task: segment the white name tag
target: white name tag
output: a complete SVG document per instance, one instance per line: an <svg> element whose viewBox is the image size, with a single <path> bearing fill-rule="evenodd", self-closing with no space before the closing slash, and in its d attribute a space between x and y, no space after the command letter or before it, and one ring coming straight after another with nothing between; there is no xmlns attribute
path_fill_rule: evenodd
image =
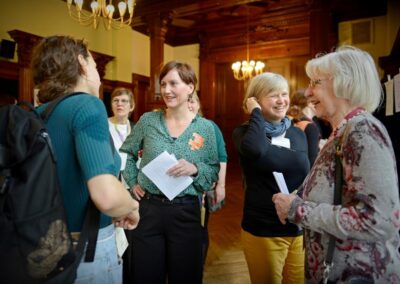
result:
<svg viewBox="0 0 400 284"><path fill-rule="evenodd" d="M129 245L123 228L117 227L115 228L116 238L116 243L118 256L121 257Z"/></svg>
<svg viewBox="0 0 400 284"><path fill-rule="evenodd" d="M283 147L290 149L290 139L286 138L282 136L277 136L279 137L272 137L271 142L272 145L275 145Z"/></svg>

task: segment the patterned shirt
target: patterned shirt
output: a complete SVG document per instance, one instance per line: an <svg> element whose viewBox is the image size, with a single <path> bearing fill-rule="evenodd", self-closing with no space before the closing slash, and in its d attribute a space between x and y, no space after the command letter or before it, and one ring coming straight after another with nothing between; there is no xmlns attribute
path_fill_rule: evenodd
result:
<svg viewBox="0 0 400 284"><path fill-rule="evenodd" d="M218 179L219 164L215 132L211 122L197 115L191 123L179 137L175 138L171 137L166 126L164 111L144 113L120 149L120 151L128 154L127 164L123 173L123 177L131 188L138 183L145 191L153 194L162 195L161 191L155 185L141 170L147 164L164 151L175 155L177 160L184 159L193 164L197 167L198 172L193 178L193 183L177 196L192 195L196 196L205 190L212 189L212 185ZM138 159L138 153L143 149L139 171L136 166L136 162Z"/></svg>
<svg viewBox="0 0 400 284"><path fill-rule="evenodd" d="M289 211L289 221L296 223L305 228L306 260L306 277L309 283L319 283L322 278L329 239L328 233L332 235L337 239L333 259L333 266L329 279L337 283L349 281L352 277L372 280L376 283L400 283L400 261L399 248L400 210L397 175L393 149L387 132L383 125L368 112L363 111L357 113L352 117L347 116L343 123L330 137L317 158L309 175L303 184L303 199L296 198ZM333 206L333 202L335 179L335 146L340 136L343 136L342 148L343 152L343 178L342 205Z"/></svg>

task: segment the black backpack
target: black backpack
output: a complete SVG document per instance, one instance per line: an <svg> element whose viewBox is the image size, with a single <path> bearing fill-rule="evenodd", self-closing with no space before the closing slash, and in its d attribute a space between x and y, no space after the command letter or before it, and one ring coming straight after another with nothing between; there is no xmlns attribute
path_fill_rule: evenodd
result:
<svg viewBox="0 0 400 284"><path fill-rule="evenodd" d="M99 212L90 199L79 243L74 247L67 225L61 192L59 186L56 167L56 158L49 135L45 127L45 123L58 103L77 92L59 98L49 104L45 111L40 116L29 103L29 111L17 105L7 105L0 107L0 283L73 283L76 276L76 271L81 259L86 242L88 242L85 261L93 261L99 223Z"/></svg>

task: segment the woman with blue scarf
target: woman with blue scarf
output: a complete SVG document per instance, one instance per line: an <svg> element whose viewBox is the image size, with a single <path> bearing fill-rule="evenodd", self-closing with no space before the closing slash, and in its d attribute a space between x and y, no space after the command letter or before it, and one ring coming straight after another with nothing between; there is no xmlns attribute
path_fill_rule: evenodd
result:
<svg viewBox="0 0 400 284"><path fill-rule="evenodd" d="M252 284L263 283L304 283L304 256L302 231L295 225L288 223L284 225L279 220L272 199L273 194L281 192L273 173L274 172L282 173L288 189L291 193L300 186L310 169L310 162L308 156L308 149L306 136L301 129L294 127L286 114L290 104L288 82L284 77L278 74L267 72L254 77L250 82L243 103L243 109L251 115L249 121L235 129L233 133L234 144L240 159L240 164L244 178L245 195L241 238Z"/></svg>

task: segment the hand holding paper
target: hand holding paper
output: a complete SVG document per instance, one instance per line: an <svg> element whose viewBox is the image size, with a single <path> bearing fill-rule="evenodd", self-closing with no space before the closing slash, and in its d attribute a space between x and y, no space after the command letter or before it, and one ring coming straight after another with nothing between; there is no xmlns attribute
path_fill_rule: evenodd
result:
<svg viewBox="0 0 400 284"><path fill-rule="evenodd" d="M143 173L150 179L167 198L171 200L177 196L181 192L189 186L193 181L193 179L187 175L183 176L171 176L167 173L169 169L178 163L178 162L175 156L168 153L169 152L164 151L158 156L142 168Z"/></svg>

